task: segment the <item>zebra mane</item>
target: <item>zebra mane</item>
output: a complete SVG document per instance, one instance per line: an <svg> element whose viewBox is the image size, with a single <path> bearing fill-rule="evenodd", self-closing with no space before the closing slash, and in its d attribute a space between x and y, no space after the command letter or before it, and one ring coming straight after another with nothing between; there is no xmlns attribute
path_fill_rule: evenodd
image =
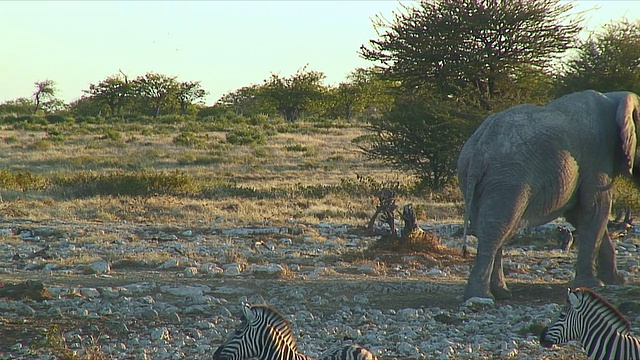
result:
<svg viewBox="0 0 640 360"><path fill-rule="evenodd" d="M251 309L262 316L266 321L271 329L275 331L277 336L287 343L291 349L297 351L297 343L292 331L292 328L288 320L277 310L267 305L258 304L260 305L251 305Z"/></svg>
<svg viewBox="0 0 640 360"><path fill-rule="evenodd" d="M605 299L590 289L583 287L579 287L574 290L574 292L579 292L588 297L590 301L594 302L599 305L599 308L607 311L604 313L598 312L603 318L606 321L621 334L629 334L631 331L631 325L628 319L615 307ZM608 315L614 315L612 316L606 316Z"/></svg>

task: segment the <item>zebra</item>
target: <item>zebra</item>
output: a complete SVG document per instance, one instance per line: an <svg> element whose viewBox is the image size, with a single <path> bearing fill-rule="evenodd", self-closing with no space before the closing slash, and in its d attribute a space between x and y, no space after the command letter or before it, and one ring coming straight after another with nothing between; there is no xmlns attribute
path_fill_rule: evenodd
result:
<svg viewBox="0 0 640 360"><path fill-rule="evenodd" d="M252 305L248 303L242 303L242 321L238 328L230 334L227 340L217 348L213 356L213 360L240 360L250 358L256 358L260 360L314 360L299 352L296 342L289 323L280 312L266 305ZM317 360L379 360L376 356L367 349L354 345L346 345L325 351Z"/></svg>
<svg viewBox="0 0 640 360"><path fill-rule="evenodd" d="M630 334L631 326L628 320L610 303L590 289L581 287L574 290L567 289L567 305L554 323L544 329L540 337L540 342L542 346L550 348L555 344L562 344L572 340L578 340L582 345L590 359L607 360L623 359L627 360L640 359L640 340Z"/></svg>

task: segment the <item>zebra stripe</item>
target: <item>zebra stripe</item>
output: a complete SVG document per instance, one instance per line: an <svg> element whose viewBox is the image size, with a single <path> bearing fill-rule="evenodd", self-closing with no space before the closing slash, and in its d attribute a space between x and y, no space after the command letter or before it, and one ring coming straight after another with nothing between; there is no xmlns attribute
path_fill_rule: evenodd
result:
<svg viewBox="0 0 640 360"><path fill-rule="evenodd" d="M213 356L213 360L240 360L248 358L257 358L261 360L313 360L298 351L297 345L289 323L278 311L265 305L257 305L253 306L245 303L242 307L243 315L242 322L236 330L230 334L228 338L215 352ZM318 360L375 360L377 359L369 350L353 345L347 345L324 352Z"/></svg>
<svg viewBox="0 0 640 360"><path fill-rule="evenodd" d="M580 341L590 359L605 360L611 360L624 359L629 360L640 359L640 340L630 334L631 327L629 321L611 304L594 292L586 288L578 288L573 291L567 290L567 304L555 322L544 329L540 337L540 341L542 345L549 348L556 344L561 344L574 340Z"/></svg>

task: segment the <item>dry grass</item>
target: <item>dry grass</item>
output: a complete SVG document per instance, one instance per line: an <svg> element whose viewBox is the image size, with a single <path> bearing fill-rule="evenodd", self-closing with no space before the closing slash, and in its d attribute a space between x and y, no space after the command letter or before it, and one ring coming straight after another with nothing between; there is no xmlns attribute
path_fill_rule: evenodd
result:
<svg viewBox="0 0 640 360"><path fill-rule="evenodd" d="M9 188L0 192L4 201L0 206L0 216L7 218L25 218L33 220L55 219L74 221L123 221L164 223L190 226L217 223L220 227L269 223L273 225L280 225L292 220L305 223L325 221L363 225L375 209L375 191L369 182L361 180L368 177L378 182L396 180L411 186L413 178L365 158L351 141L366 131L360 126L319 129L310 124L301 124L297 133L273 133L263 145L233 145L225 143L225 132L198 133L197 138L202 141L197 147L174 141L184 131L178 126L159 129L150 125L120 126L112 129L104 125L67 126L53 136L45 131L3 130L4 141L0 141L0 168L13 172L28 171L46 184L56 179L77 177L81 174L106 178L120 174L154 174L178 172L193 182L187 193L155 193L150 196L113 196L109 194L80 196L67 189L44 185L47 189ZM422 198L407 197L398 201L424 205L428 220L449 220L460 216L460 211L456 204L442 204Z"/></svg>

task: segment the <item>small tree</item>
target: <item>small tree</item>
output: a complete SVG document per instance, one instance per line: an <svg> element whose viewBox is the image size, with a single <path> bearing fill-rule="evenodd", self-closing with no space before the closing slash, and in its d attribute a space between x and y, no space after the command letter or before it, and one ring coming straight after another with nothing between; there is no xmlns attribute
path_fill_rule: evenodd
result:
<svg viewBox="0 0 640 360"><path fill-rule="evenodd" d="M381 79L378 73L375 69L369 69L359 68L350 73L347 78L347 82L340 83L337 87L331 88L327 92L328 102L326 114L332 117L342 117L347 120L368 110L375 112L380 111L388 110L393 102L393 90L394 86L393 82Z"/></svg>
<svg viewBox="0 0 640 360"><path fill-rule="evenodd" d="M122 110L126 103L127 99L130 99L132 95L131 85L127 77L117 74L108 77L97 84L90 84L89 89L84 91L97 101L105 104L108 106L111 116L121 115Z"/></svg>
<svg viewBox="0 0 640 360"><path fill-rule="evenodd" d="M45 80L43 81L35 82L36 90L33 94L34 99L34 103L33 114L36 114L37 111L41 109L43 103L47 101L53 101L55 97L57 90L55 87L55 82L51 80Z"/></svg>
<svg viewBox="0 0 640 360"><path fill-rule="evenodd" d="M177 99L180 106L180 112L183 116L187 114L187 107L197 101L201 101L208 93L203 89L202 89L199 81L186 81L178 83L175 91L175 95Z"/></svg>
<svg viewBox="0 0 640 360"><path fill-rule="evenodd" d="M261 87L255 84L240 88L234 91L225 94L216 102L215 106L224 109L229 109L239 115L251 115L257 113L261 108L260 103L261 105L260 97Z"/></svg>
<svg viewBox="0 0 640 360"><path fill-rule="evenodd" d="M153 117L159 116L161 107L168 105L172 96L176 93L178 85L177 86L176 77L171 77L164 75L150 72L142 76L140 76L133 81L133 89L134 93L143 104L148 106Z"/></svg>
<svg viewBox="0 0 640 360"><path fill-rule="evenodd" d="M325 77L323 73L315 71L307 71L305 66L290 77L284 78L276 74L272 74L270 78L266 80L261 90L260 95L264 100L272 104L275 109L288 121L293 121L299 118L302 113L320 110L325 89L321 82Z"/></svg>
<svg viewBox="0 0 640 360"><path fill-rule="evenodd" d="M480 114L462 103L440 98L433 95L406 95L398 98L395 107L381 118L371 120L370 129L375 134L360 140L360 147L368 157L381 159L395 167L412 172L419 178L421 187L439 190L452 181L456 174L455 166L459 151L469 131L469 124L480 120Z"/></svg>

